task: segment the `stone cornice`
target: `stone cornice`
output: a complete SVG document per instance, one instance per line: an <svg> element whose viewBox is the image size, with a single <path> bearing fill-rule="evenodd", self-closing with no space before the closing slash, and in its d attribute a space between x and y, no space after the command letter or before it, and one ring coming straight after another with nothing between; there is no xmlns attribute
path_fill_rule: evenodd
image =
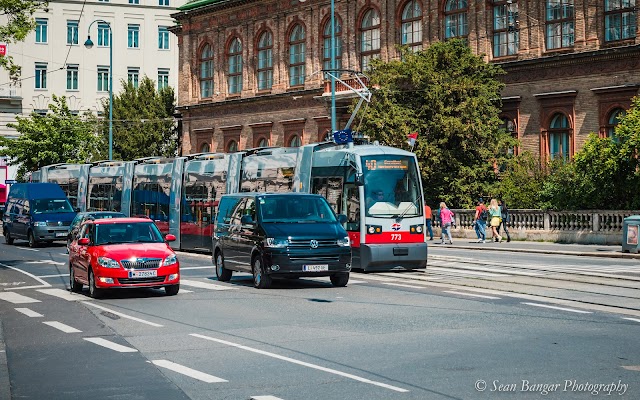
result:
<svg viewBox="0 0 640 400"><path fill-rule="evenodd" d="M244 98L238 98L221 101L201 103L176 107L176 110L182 112L186 111L229 106L233 106L244 103L251 103L276 99L283 99L294 95L298 96L321 93L324 88L314 88L316 89L311 89L285 92L276 94L263 95Z"/></svg>

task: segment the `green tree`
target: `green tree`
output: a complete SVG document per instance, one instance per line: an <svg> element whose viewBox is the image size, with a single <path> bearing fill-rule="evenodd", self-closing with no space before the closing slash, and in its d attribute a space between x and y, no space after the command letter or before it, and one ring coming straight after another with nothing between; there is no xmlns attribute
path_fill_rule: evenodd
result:
<svg viewBox="0 0 640 400"><path fill-rule="evenodd" d="M358 130L373 139L392 146L408 148L406 142L408 133L418 132L419 136L414 150L419 160L425 192L425 200L432 205L443 199L452 207L470 207L479 195L486 195L490 184L497 180L494 166L502 164L508 147L514 144L510 136L501 128L500 111L500 92L504 85L496 79L504 72L499 67L486 63L481 56L474 55L469 47L461 40L451 40L433 44L423 51L413 53L406 49L402 49L401 59L385 62L373 60L370 75L370 85L377 87L371 102L358 116L357 124Z"/></svg>
<svg viewBox="0 0 640 400"><path fill-rule="evenodd" d="M23 180L27 172L36 170L43 166L58 163L74 163L91 161L96 158L95 150L100 140L95 133L95 129L98 125L95 117L88 112L82 116L73 114L68 107L65 96L59 97L53 95L53 101L49 106L50 111L45 116L34 112L28 117L16 116L17 124L9 123L8 126L16 129L20 135L14 139L0 136L0 155L8 157L10 165L19 165L16 178Z"/></svg>
<svg viewBox="0 0 640 400"><path fill-rule="evenodd" d="M500 174L500 179L491 191L492 195L501 199L505 200L510 208L540 208L542 203L541 193L548 176L548 170L540 162L539 158L529 152L525 152L507 160L504 165Z"/></svg>
<svg viewBox="0 0 640 400"><path fill-rule="evenodd" d="M178 134L177 127L174 117L175 105L175 93L171 87L164 88L159 91L156 90L154 81L145 76L137 88L130 82L122 81L123 91L113 98L113 159L130 160L143 157L158 156L172 157L176 155ZM108 120L104 119L104 138L108 141ZM103 102L104 115L108 115L108 102Z"/></svg>
<svg viewBox="0 0 640 400"><path fill-rule="evenodd" d="M48 1L30 0L0 0L0 15L4 16L5 20L0 27L0 41L8 44L22 41L36 26L33 14L37 11L48 7ZM12 55L4 56L0 56L0 66L8 71L12 80L18 79L20 75L20 66L14 64Z"/></svg>

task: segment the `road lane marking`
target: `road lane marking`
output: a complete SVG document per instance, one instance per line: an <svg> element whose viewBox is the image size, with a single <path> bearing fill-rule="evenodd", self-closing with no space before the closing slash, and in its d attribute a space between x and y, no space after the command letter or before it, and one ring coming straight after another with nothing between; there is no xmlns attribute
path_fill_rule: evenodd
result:
<svg viewBox="0 0 640 400"><path fill-rule="evenodd" d="M425 289L425 287L416 285L404 284L388 282L381 282L381 284L393 286L403 287L410 288Z"/></svg>
<svg viewBox="0 0 640 400"><path fill-rule="evenodd" d="M225 286L210 283L188 280L181 279L179 284L193 287L202 288L212 290L216 290L220 291L225 290L234 290L238 288Z"/></svg>
<svg viewBox="0 0 640 400"><path fill-rule="evenodd" d="M15 308L15 310L29 317L43 317L43 315L28 308Z"/></svg>
<svg viewBox="0 0 640 400"><path fill-rule="evenodd" d="M500 299L500 297L489 296L483 295L466 293L462 292L452 291L445 291L443 292L453 294L460 295L474 297L489 299Z"/></svg>
<svg viewBox="0 0 640 400"><path fill-rule="evenodd" d="M14 248L22 250L32 251L36 252L40 251L37 249L33 249L25 247L16 246L15 248L14 246Z"/></svg>
<svg viewBox="0 0 640 400"><path fill-rule="evenodd" d="M282 399L274 396L268 395L266 396L251 396L250 400L284 400Z"/></svg>
<svg viewBox="0 0 640 400"><path fill-rule="evenodd" d="M510 275L507 273L495 273L481 272L463 271L459 269L453 268L432 267L427 269L429 271L433 271L451 273L467 276L466 275L478 276L495 277L507 277Z"/></svg>
<svg viewBox="0 0 640 400"><path fill-rule="evenodd" d="M623 319L636 322L640 322L640 319L633 318L623 317Z"/></svg>
<svg viewBox="0 0 640 400"><path fill-rule="evenodd" d="M81 333L82 331L62 323L57 321L43 321L43 324L50 326L59 330L66 333Z"/></svg>
<svg viewBox="0 0 640 400"><path fill-rule="evenodd" d="M134 352L138 352L138 350L133 348L124 346L107 340L102 338L95 337L93 338L82 338L85 340L101 346L118 352L125 353Z"/></svg>
<svg viewBox="0 0 640 400"><path fill-rule="evenodd" d="M55 288L50 289L37 289L38 292L56 297L69 301L80 301L85 300L88 298L81 294L74 293L63 289Z"/></svg>
<svg viewBox="0 0 640 400"><path fill-rule="evenodd" d="M82 301L82 303L114 314L124 318L139 322L145 324L156 327L163 327L163 325L148 321L135 317L116 311L99 305L93 303L88 301Z"/></svg>
<svg viewBox="0 0 640 400"><path fill-rule="evenodd" d="M4 300L14 304L37 303L41 301L39 300L24 296L14 292L0 292L0 300Z"/></svg>
<svg viewBox="0 0 640 400"><path fill-rule="evenodd" d="M202 266L186 267L182 267L181 265L180 269L181 271L184 270L191 270L208 269L212 269L212 270L216 267L210 266Z"/></svg>
<svg viewBox="0 0 640 400"><path fill-rule="evenodd" d="M592 313L592 312L561 307L553 306L544 304L525 302L520 303L522 304L529 305L539 307L553 309L571 312L577 313L588 314Z"/></svg>
<svg viewBox="0 0 640 400"><path fill-rule="evenodd" d="M0 264L1 267L5 267L21 273L26 275L32 278L40 283L42 285L34 286L21 287L11 288L7 288L4 290L14 290L31 288L44 287L51 287L51 285L38 277L30 273L15 267L1 263Z"/></svg>
<svg viewBox="0 0 640 400"><path fill-rule="evenodd" d="M180 289L179 293L193 293L193 291L181 288Z"/></svg>
<svg viewBox="0 0 640 400"><path fill-rule="evenodd" d="M228 382L227 380L196 370L190 368L167 360L152 360L150 362L157 366L168 369L175 372L182 374L207 383L217 383Z"/></svg>
<svg viewBox="0 0 640 400"><path fill-rule="evenodd" d="M60 262L49 260L45 261L43 260L39 260L37 261L28 261L24 263L29 264L45 264L50 265L48 264L59 265L66 265L66 263L64 262Z"/></svg>
<svg viewBox="0 0 640 400"><path fill-rule="evenodd" d="M295 364L319 370L341 376L361 382L370 384L392 390L399 392L409 392L409 390L383 383L375 381L340 371L305 362L273 353L257 349L231 342L199 334L190 334L190 336L196 337L207 340L223 344L252 352L285 361Z"/></svg>
<svg viewBox="0 0 640 400"><path fill-rule="evenodd" d="M44 275L37 276L40 278L45 279L49 278L64 277L68 277L69 275L69 273L65 273L67 274L62 274L46 275L42 276Z"/></svg>

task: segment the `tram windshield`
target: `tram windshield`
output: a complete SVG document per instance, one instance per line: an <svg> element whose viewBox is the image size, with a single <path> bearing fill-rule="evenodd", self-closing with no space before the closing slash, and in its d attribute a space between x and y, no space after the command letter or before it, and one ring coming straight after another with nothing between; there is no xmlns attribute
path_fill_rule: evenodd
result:
<svg viewBox="0 0 640 400"><path fill-rule="evenodd" d="M392 155L372 156L362 157L364 182L366 215L376 217L410 217L422 215L421 205L421 191L418 176L418 171L415 164L414 158L408 156Z"/></svg>

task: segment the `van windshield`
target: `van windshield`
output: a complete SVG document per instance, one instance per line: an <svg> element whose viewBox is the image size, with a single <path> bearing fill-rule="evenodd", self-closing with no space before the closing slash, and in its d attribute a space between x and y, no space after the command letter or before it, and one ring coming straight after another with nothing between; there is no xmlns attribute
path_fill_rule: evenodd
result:
<svg viewBox="0 0 640 400"><path fill-rule="evenodd" d="M262 221L266 223L272 222L285 223L333 223L337 221L335 215L326 200L322 197L300 196L285 196L270 196L257 198L260 204Z"/></svg>
<svg viewBox="0 0 640 400"><path fill-rule="evenodd" d="M73 213L74 211L71 205L67 199L36 199L32 201L32 214L53 213Z"/></svg>

